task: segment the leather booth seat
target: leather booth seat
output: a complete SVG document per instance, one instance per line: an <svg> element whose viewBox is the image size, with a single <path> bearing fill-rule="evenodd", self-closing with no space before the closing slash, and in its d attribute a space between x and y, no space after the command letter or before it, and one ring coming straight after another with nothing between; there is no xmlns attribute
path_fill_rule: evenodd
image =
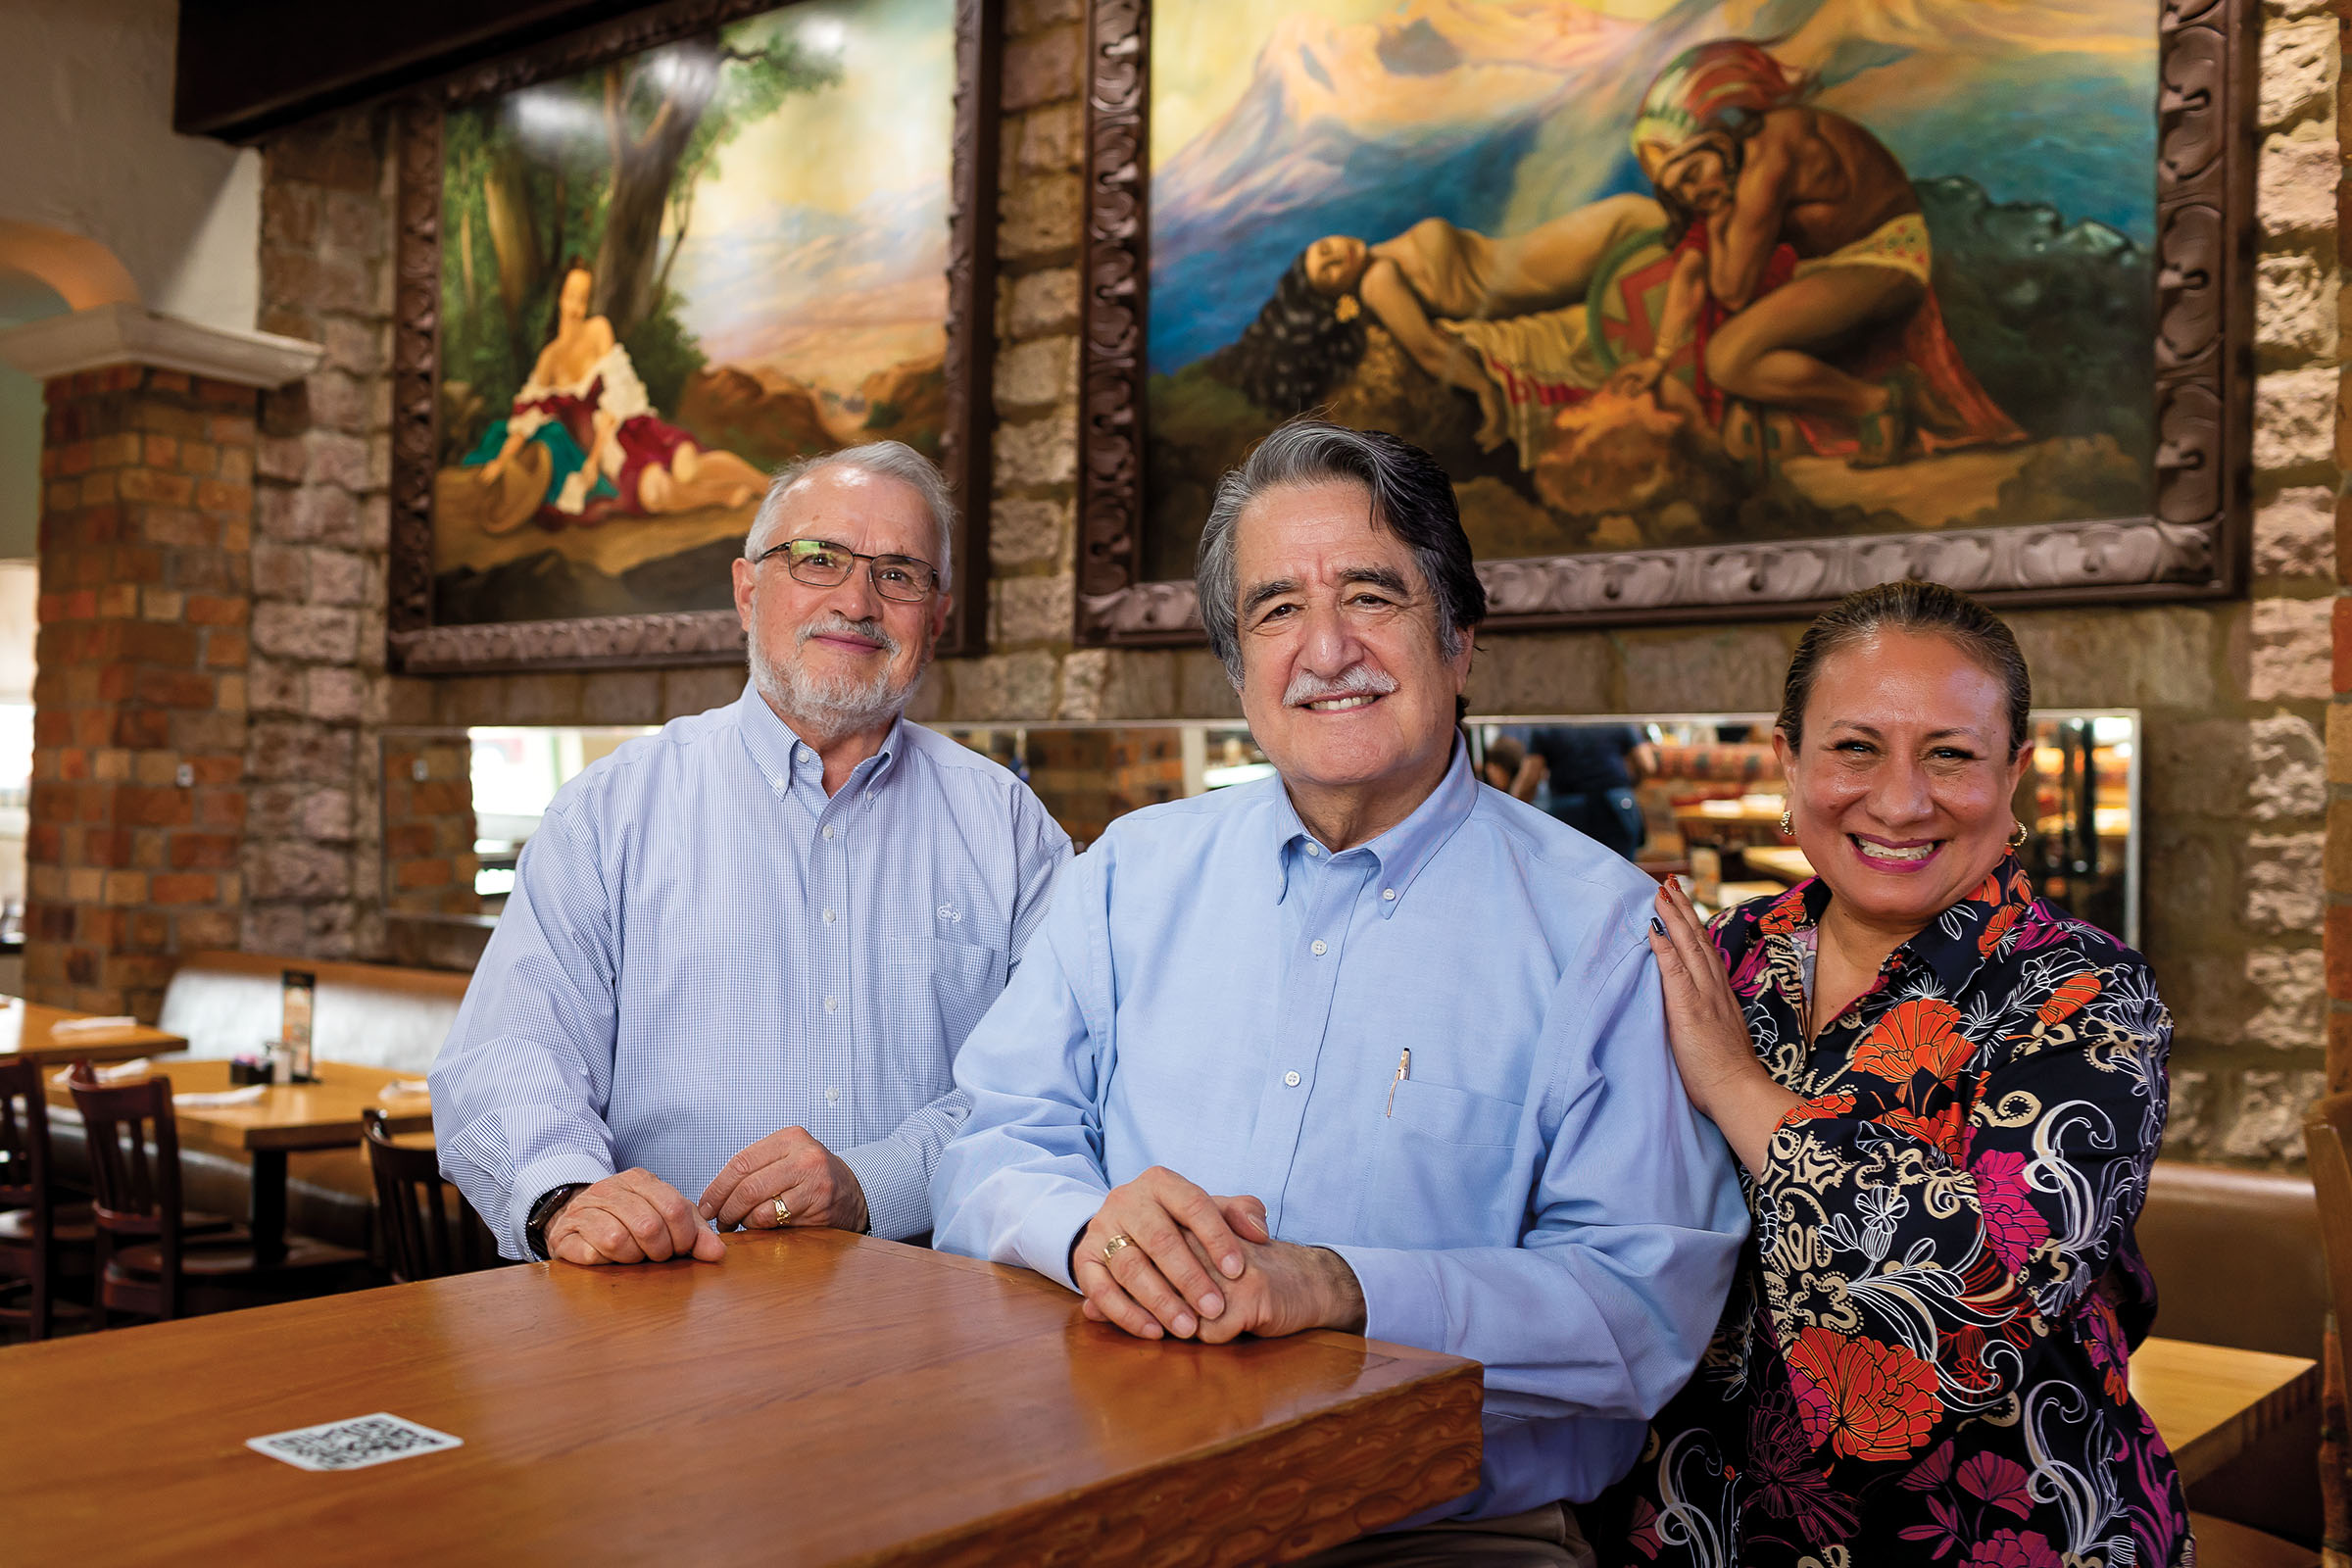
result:
<svg viewBox="0 0 2352 1568"><path fill-rule="evenodd" d="M459 973L229 952L210 952L189 956L170 981L157 1025L189 1041L189 1056L225 1057L279 1037L284 970L295 969L315 975L313 1041L316 1054L324 1059L385 1069L386 1076L423 1077L455 1018L469 977ZM350 1149L292 1153L288 1161L288 1230L341 1246L373 1250L372 1183L356 1128ZM250 1207L250 1167L244 1160L182 1146L184 1201L192 1208L241 1216ZM77 1113L52 1107L51 1123L57 1170L69 1182L87 1182L87 1153ZM175 1057L163 1057L156 1064L167 1076Z"/></svg>
<svg viewBox="0 0 2352 1568"><path fill-rule="evenodd" d="M2328 1290L2314 1185L2308 1176L2158 1159L2154 1165L2136 1235L2158 1288L2158 1310L2153 1332L2164 1337L2320 1359ZM2190 1508L2316 1546L2323 1527L2317 1470L2318 1413L2315 1409L2253 1446L2225 1468L2189 1489Z"/></svg>

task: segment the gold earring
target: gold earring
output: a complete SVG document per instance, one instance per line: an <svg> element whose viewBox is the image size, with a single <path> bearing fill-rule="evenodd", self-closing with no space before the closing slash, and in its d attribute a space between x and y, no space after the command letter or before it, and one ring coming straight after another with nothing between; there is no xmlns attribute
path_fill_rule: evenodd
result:
<svg viewBox="0 0 2352 1568"><path fill-rule="evenodd" d="M1780 830L1784 837L1793 837L1792 812L1790 807L1785 806L1779 824Z"/></svg>
<svg viewBox="0 0 2352 1568"><path fill-rule="evenodd" d="M2030 835L2022 821L2015 821L2014 830L2007 842L2009 849L2014 852L2024 846Z"/></svg>

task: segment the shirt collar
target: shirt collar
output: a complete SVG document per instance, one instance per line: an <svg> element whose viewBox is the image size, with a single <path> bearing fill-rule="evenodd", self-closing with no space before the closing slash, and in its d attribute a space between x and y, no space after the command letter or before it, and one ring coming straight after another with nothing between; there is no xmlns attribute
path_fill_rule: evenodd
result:
<svg viewBox="0 0 2352 1568"><path fill-rule="evenodd" d="M1979 885L1897 950L1911 963L1926 966L1948 995L1956 995L2006 937L2035 899L2031 881L2013 856L2005 856ZM1830 885L1817 875L1793 887L1775 901L1762 917L1758 928L1765 936L1786 935L1817 925L1831 899Z"/></svg>
<svg viewBox="0 0 2352 1568"><path fill-rule="evenodd" d="M822 764L815 753L778 715L749 680L737 704L739 729L751 760L779 798L804 781L822 793ZM904 713L894 719L877 753L854 769L851 782L868 791L880 786L894 770L896 761L906 749Z"/></svg>
<svg viewBox="0 0 2352 1568"><path fill-rule="evenodd" d="M1424 866L1467 818L1477 800L1478 785L1470 772L1466 748L1456 736L1448 768L1437 787L1404 820L1356 850L1369 855L1379 866L1382 895L1378 905L1383 918L1394 914ZM1272 845L1278 869L1273 901L1279 904L1287 897L1293 867L1314 846L1313 858L1328 854L1305 829L1287 794L1276 782Z"/></svg>

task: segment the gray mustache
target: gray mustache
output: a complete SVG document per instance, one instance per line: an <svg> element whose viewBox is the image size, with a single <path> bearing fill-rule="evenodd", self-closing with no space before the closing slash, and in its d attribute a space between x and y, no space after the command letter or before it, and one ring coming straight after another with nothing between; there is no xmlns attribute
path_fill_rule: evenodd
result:
<svg viewBox="0 0 2352 1568"><path fill-rule="evenodd" d="M1320 677L1302 671L1294 677L1286 689L1283 701L1287 707L1319 701L1361 695L1380 696L1394 693L1399 686L1395 678L1358 662L1332 679Z"/></svg>

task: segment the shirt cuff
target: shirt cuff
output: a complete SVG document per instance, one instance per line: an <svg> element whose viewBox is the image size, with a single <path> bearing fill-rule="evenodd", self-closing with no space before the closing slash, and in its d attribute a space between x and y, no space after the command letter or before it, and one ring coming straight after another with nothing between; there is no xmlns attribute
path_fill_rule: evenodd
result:
<svg viewBox="0 0 2352 1568"><path fill-rule="evenodd" d="M1434 1268L1437 1253L1322 1243L1343 1259L1355 1274L1365 1304L1365 1338L1435 1351L1446 1350L1447 1328L1442 1289Z"/></svg>
<svg viewBox="0 0 2352 1568"><path fill-rule="evenodd" d="M851 1171L860 1187L868 1212L868 1232L877 1238L899 1242L931 1230L928 1180L920 1156L896 1139L886 1138L834 1152Z"/></svg>
<svg viewBox="0 0 2352 1568"><path fill-rule="evenodd" d="M1071 1254L1074 1242L1103 1204L1108 1193L1074 1185L1070 1189L1037 1200L1023 1214L1014 1232L1014 1249L1025 1265L1074 1291L1079 1290L1072 1276Z"/></svg>
<svg viewBox="0 0 2352 1568"><path fill-rule="evenodd" d="M564 1150L542 1158L516 1172L508 1193L506 1228L500 1240L514 1249L507 1255L522 1260L536 1261L525 1239L530 1209L542 1196L556 1188L574 1183L594 1183L614 1174L611 1166L578 1150Z"/></svg>

